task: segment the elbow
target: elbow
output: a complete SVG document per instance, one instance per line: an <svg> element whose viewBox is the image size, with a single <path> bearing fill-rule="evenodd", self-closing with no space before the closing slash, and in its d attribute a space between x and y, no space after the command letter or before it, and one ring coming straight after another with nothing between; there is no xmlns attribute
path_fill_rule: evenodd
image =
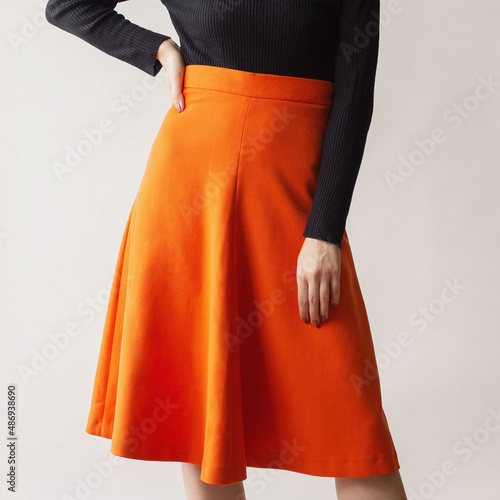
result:
<svg viewBox="0 0 500 500"><path fill-rule="evenodd" d="M55 25L57 21L56 19L57 17L55 14L53 3L54 3L53 0L49 0L45 8L45 17L48 22L53 25Z"/></svg>
<svg viewBox="0 0 500 500"><path fill-rule="evenodd" d="M47 21L51 24L55 26L59 26L60 20L60 6L58 0L48 0L45 9L45 17Z"/></svg>

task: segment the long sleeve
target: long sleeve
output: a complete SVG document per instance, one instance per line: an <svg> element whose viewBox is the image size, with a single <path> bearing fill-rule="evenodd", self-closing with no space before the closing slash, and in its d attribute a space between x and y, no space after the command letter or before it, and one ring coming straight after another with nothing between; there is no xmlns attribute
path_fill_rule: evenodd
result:
<svg viewBox="0 0 500 500"><path fill-rule="evenodd" d="M319 174L312 206L303 236L320 239L337 244L340 248L353 193L365 147L366 138L371 121L373 110L375 78L379 44L379 17L380 9L379 0L342 0L340 4L338 22L334 66L334 100L323 144Z"/></svg>
<svg viewBox="0 0 500 500"><path fill-rule="evenodd" d="M161 63L156 58L158 48L163 41L172 37L155 32L133 23L114 9L118 2L127 0L49 0L45 9L45 15L48 22L84 40L104 52L136 67L150 75L155 76L161 69Z"/></svg>

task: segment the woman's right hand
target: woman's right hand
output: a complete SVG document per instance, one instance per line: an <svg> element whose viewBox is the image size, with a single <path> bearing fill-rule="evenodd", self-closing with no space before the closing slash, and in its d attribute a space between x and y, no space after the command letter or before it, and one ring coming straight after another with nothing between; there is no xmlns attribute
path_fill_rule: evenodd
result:
<svg viewBox="0 0 500 500"><path fill-rule="evenodd" d="M184 109L184 100L183 89L184 73L185 67L183 58L181 54L181 50L177 43L170 38L161 43L157 52L157 58L165 69L170 92L171 100L179 113Z"/></svg>

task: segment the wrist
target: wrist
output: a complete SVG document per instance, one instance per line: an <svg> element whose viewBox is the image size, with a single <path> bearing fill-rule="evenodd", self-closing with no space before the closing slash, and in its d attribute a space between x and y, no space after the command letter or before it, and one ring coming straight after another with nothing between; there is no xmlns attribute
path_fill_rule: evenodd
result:
<svg viewBox="0 0 500 500"><path fill-rule="evenodd" d="M340 249L341 249L341 242L331 241L328 239L318 236L317 237L311 236L307 236L305 237L306 241L308 239L315 242L318 245L322 245L327 247L336 246Z"/></svg>
<svg viewBox="0 0 500 500"><path fill-rule="evenodd" d="M160 59L161 55L167 50L169 45L171 45L171 41L170 43L171 38L166 38L168 39L163 40L159 46L157 50L156 58L159 59Z"/></svg>

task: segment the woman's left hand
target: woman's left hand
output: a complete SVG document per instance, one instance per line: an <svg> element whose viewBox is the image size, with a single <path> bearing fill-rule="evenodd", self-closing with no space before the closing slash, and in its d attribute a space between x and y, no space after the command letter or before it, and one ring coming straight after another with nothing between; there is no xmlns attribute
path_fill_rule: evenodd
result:
<svg viewBox="0 0 500 500"><path fill-rule="evenodd" d="M298 257L296 277L298 288L298 300L300 317L306 324L310 319L313 326L318 326L320 322L328 320L329 306L335 307L338 303L340 295L341 251L340 247L333 243L313 238L306 237Z"/></svg>

